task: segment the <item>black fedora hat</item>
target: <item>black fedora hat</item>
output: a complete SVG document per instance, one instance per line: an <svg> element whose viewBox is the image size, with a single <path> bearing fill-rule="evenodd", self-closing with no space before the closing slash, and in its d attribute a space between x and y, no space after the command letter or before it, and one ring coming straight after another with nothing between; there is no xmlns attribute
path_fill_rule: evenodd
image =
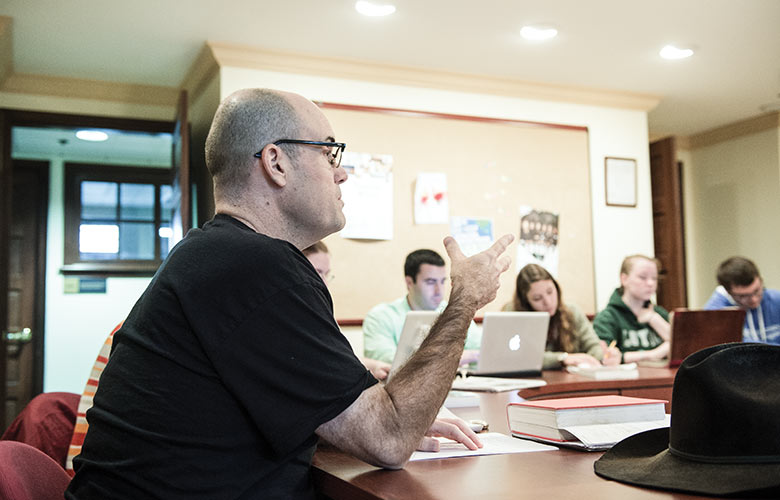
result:
<svg viewBox="0 0 780 500"><path fill-rule="evenodd" d="M780 346L748 343L730 343L703 349L687 357L678 369L673 388L671 425L669 429L656 429L632 436L618 443L594 463L594 470L599 476L635 485L704 495L749 497L762 496L780 498Z"/></svg>

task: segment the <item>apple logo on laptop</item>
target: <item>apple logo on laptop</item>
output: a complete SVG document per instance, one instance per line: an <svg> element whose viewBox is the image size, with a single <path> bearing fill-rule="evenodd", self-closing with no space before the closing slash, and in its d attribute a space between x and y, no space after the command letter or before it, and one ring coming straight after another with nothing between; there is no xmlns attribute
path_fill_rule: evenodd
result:
<svg viewBox="0 0 780 500"><path fill-rule="evenodd" d="M509 349L513 351L517 351L520 347L521 341L519 334L515 334L514 336L510 338L509 343Z"/></svg>

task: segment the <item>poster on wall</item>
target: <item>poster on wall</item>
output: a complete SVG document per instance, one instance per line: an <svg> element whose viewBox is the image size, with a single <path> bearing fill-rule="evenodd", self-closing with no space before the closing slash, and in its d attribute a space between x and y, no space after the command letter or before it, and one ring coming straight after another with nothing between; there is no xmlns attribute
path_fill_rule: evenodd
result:
<svg viewBox="0 0 780 500"><path fill-rule="evenodd" d="M450 220L450 231L452 235L458 243L464 255L469 256L473 255L489 248L493 242L493 219L485 218L452 216Z"/></svg>
<svg viewBox="0 0 780 500"><path fill-rule="evenodd" d="M447 224L449 216L449 211L447 185L447 178L445 173L419 173L415 184L414 205L414 216L415 224Z"/></svg>
<svg viewBox="0 0 780 500"><path fill-rule="evenodd" d="M559 217L558 213L535 209L525 206L519 208L520 216L520 227L516 263L518 271L527 264L532 263L540 265L549 271L553 276L557 277L559 256L558 247L559 233L558 229Z"/></svg>
<svg viewBox="0 0 780 500"><path fill-rule="evenodd" d="M349 177L348 181L340 185L342 200L344 204L343 210L347 223L340 233L343 238L356 239L389 240L393 239L393 174L392 169L393 159L392 155L387 155L353 152L344 152L341 165L346 171Z"/></svg>

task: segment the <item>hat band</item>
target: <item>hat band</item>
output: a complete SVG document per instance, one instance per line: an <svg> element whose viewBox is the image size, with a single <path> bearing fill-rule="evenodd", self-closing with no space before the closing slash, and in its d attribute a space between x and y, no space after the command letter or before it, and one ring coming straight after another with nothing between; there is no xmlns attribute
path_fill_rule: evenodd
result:
<svg viewBox="0 0 780 500"><path fill-rule="evenodd" d="M671 454L680 458L692 461L717 464L764 463L780 463L780 455L763 455L749 456L745 455L737 456L714 456L693 454L674 449L670 444L668 448Z"/></svg>

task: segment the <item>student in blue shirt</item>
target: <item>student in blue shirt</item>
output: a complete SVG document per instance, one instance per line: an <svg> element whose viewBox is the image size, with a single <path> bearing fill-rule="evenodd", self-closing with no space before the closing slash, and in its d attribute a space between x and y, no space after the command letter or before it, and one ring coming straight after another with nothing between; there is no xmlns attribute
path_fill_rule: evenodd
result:
<svg viewBox="0 0 780 500"><path fill-rule="evenodd" d="M739 256L735 256L724 261L718 266L717 277L719 285L704 306L704 309L719 309L736 306L746 310L746 317L743 329L743 342L761 342L780 345L780 291L765 288L757 266L749 259Z"/></svg>

